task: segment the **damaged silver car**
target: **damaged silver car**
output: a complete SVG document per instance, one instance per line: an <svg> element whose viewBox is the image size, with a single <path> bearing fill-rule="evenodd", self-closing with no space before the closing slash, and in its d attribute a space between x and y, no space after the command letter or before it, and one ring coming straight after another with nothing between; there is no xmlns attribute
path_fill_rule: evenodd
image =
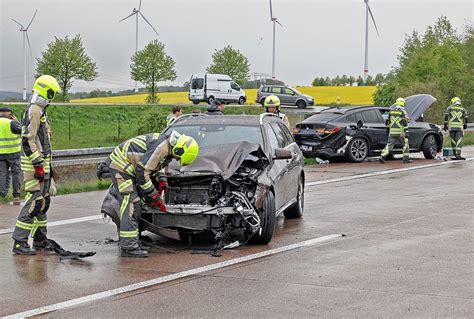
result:
<svg viewBox="0 0 474 319"><path fill-rule="evenodd" d="M139 226L141 231L146 230L162 236L184 240L192 236L205 233L213 235L219 249L233 241L234 236L241 238L240 244L248 242L267 245L272 239L276 217L281 214L288 218L299 218L303 215L304 201L304 159L289 130L278 117L268 114L257 116L193 116L180 118L168 128L193 137L200 146L199 157L190 165L181 168L176 161L172 161L166 170L170 190L165 195L166 213L150 208L144 204ZM111 188L104 201L102 212L111 217L118 224L118 202Z"/></svg>

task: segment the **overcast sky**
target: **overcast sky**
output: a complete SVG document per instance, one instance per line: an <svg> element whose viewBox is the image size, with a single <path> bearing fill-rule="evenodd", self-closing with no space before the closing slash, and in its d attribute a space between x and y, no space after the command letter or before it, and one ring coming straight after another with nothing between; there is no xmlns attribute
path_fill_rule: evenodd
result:
<svg viewBox="0 0 474 319"><path fill-rule="evenodd" d="M138 6L139 1L95 0L26 1L18 0L0 0L0 91L22 91L23 79L22 35L12 18L26 25L37 8L38 14L29 31L33 57L38 58L55 37L81 35L86 51L98 65L99 77L93 82L76 81L71 91L84 91L96 88L113 90L133 88L134 84L129 75L130 56L135 52L135 19L131 18L120 23L118 21L131 13L133 8ZM158 40L165 44L166 52L176 61L177 79L172 83L180 85L190 78L192 73L203 72L210 63L212 53L228 44L239 50L249 59L251 72L271 73L272 25L270 21L269 0L143 0L141 11L159 32ZM363 0L273 0L273 12L284 27L277 27L276 76L290 85L310 85L315 77L340 75L344 74L358 76L363 74L365 23L365 6ZM435 23L438 17L445 15L460 32L474 18L473 0L412 0L371 0L370 4L380 32L379 38L371 24L369 34L369 74L386 73L397 63L397 54L406 34L416 30L423 33L427 26ZM157 36L141 19L139 25L139 50ZM35 66L28 52L27 65L27 90L31 88Z"/></svg>

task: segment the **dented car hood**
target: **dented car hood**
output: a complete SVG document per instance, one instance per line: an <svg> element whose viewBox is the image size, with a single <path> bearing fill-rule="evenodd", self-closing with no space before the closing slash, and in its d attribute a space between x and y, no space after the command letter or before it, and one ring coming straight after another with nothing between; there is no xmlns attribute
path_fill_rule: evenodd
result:
<svg viewBox="0 0 474 319"><path fill-rule="evenodd" d="M174 159L169 165L167 171L167 175L173 177L182 177L197 176L213 174L220 174L225 180L232 176L245 160L250 160L254 162L260 161L264 164L268 164L268 159L264 152L258 144L243 141L243 142L200 147L198 157L192 164L185 166L180 166L178 162Z"/></svg>
<svg viewBox="0 0 474 319"><path fill-rule="evenodd" d="M428 94L416 94L418 95L413 95L405 98L406 103L405 108L406 111L410 120L415 121L435 102L438 101L434 97Z"/></svg>

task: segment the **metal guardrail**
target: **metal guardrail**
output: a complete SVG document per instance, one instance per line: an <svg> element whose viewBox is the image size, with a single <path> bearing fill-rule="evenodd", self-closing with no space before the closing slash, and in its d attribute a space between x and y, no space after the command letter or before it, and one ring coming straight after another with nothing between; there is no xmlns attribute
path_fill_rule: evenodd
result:
<svg viewBox="0 0 474 319"><path fill-rule="evenodd" d="M100 148L92 148L76 149L60 150L54 151L52 156L54 165L57 166L70 166L74 165L95 164L99 163L105 159L114 149L116 147L102 147Z"/></svg>

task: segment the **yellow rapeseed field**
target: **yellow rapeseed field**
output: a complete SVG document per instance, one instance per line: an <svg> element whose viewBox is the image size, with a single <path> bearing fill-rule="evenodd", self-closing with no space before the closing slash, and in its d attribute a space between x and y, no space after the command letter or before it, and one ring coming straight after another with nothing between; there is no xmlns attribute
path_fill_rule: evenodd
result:
<svg viewBox="0 0 474 319"><path fill-rule="evenodd" d="M332 104L337 102L338 95L341 104L351 104L355 105L368 104L373 104L373 95L376 89L375 86L346 87L336 86L315 87L309 86L307 87L296 87L297 90L304 94L312 96L315 100L315 104ZM107 97L70 100L74 103L99 103L110 104L117 103L126 104L145 103L146 94L138 94L136 95ZM159 94L160 104L188 104L192 103L188 99L188 92L165 92ZM257 89L246 89L247 99L247 104L254 104L257 92Z"/></svg>

